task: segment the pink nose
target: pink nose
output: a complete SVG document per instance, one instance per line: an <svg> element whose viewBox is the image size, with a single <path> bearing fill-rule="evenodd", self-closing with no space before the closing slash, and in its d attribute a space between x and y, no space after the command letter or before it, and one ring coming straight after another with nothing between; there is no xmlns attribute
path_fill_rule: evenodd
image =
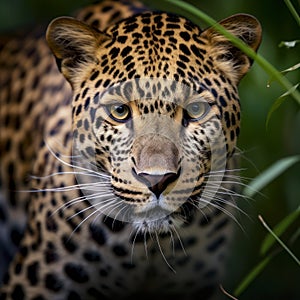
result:
<svg viewBox="0 0 300 300"><path fill-rule="evenodd" d="M157 198L158 199L159 197L167 187L169 184L177 180L180 174L180 170L176 173L170 172L165 174L159 175L154 175L146 173L142 173L136 174L134 170L133 173L135 173L135 177L140 181L144 183L148 188Z"/></svg>

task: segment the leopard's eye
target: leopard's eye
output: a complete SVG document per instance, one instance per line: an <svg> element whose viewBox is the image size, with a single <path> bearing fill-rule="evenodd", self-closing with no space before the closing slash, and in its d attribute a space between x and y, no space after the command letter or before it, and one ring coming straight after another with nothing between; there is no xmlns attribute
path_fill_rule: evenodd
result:
<svg viewBox="0 0 300 300"><path fill-rule="evenodd" d="M199 120L205 116L209 110L209 106L210 107L208 103L203 101L201 103L201 101L199 102L194 102L187 105L185 109L187 116L191 121L195 121Z"/></svg>
<svg viewBox="0 0 300 300"><path fill-rule="evenodd" d="M131 118L131 111L130 107L124 104L113 104L106 107L106 108L109 115L113 120L120 122L125 122Z"/></svg>

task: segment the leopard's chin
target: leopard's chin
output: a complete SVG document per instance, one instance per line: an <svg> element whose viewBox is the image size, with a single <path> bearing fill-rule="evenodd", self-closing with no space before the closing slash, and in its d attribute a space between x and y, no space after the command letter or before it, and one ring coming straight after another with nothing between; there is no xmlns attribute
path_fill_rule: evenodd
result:
<svg viewBox="0 0 300 300"><path fill-rule="evenodd" d="M193 216L195 209L188 204L189 203L185 203L175 211L171 212L166 210L159 207L156 207L145 212L136 214L134 218L133 224L136 230L141 233L156 233L161 234L170 232L184 224L189 223L192 216Z"/></svg>

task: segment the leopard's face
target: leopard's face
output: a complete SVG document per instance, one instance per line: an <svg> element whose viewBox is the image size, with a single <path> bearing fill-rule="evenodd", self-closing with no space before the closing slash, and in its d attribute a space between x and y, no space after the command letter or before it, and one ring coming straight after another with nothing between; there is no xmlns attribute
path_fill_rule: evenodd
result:
<svg viewBox="0 0 300 300"><path fill-rule="evenodd" d="M196 90L184 84L173 81L161 79L144 78L131 80L113 85L102 93L96 96L99 104L92 122L89 110L82 113L83 124L77 122L75 131L74 146L75 153L80 155L80 161L85 168L90 169L94 165L93 171L98 174L106 174L89 178L85 175L77 177L82 184L88 184L93 179L94 189L85 192L91 203L100 211L120 220L133 222L138 227L145 230L159 229L165 230L179 222L185 222L191 215L194 210L207 204L209 197L203 195L204 183L208 181L210 172L220 176L225 169L227 153L221 121L221 115L213 95L210 91L199 86ZM85 129L84 122L89 123L89 130ZM213 186L208 193L213 196ZM74 162L78 163L78 155Z"/></svg>
<svg viewBox="0 0 300 300"><path fill-rule="evenodd" d="M227 161L233 155L239 130L240 115L237 88L238 83L250 66L249 59L212 28L203 31L185 19L164 13L146 13L125 20L107 29L106 33L101 33L74 19L58 19L48 28L48 41L59 62L62 72L70 82L74 91L73 109L74 153L73 162L79 184L88 201L101 213L123 221L130 221L141 231L166 231L180 223L188 222L194 212L213 202L227 165ZM255 51L260 41L260 27L256 20L249 16L239 15L223 21L222 25L245 40Z"/></svg>

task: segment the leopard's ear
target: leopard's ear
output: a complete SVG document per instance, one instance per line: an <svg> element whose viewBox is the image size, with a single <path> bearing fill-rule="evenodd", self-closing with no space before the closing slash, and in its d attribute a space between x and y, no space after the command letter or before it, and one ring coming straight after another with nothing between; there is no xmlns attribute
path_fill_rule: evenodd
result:
<svg viewBox="0 0 300 300"><path fill-rule="evenodd" d="M231 78L238 84L239 80L247 73L253 61L243 52L236 47L223 35L217 31L214 27L211 27L202 33L202 36L207 39L210 46L211 47L210 52L218 63L218 65L226 74L230 74ZM262 31L259 21L253 16L246 14L236 14L219 22L227 31L239 38L255 51L257 51L261 41Z"/></svg>
<svg viewBox="0 0 300 300"><path fill-rule="evenodd" d="M91 27L84 23L73 18L67 17L60 17L53 20L49 25L47 30L46 37L49 46L56 58L57 64L60 70L69 82L73 84L76 76L85 65L97 62L96 52L100 45L105 41L109 39L109 37L96 29Z"/></svg>

